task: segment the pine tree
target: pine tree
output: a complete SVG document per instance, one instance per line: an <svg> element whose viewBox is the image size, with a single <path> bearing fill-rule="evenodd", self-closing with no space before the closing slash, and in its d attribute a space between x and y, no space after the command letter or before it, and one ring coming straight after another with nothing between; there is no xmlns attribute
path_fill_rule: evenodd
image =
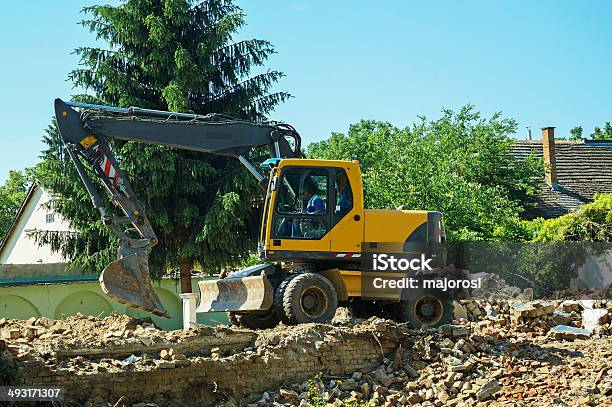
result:
<svg viewBox="0 0 612 407"><path fill-rule="evenodd" d="M76 96L76 100L119 106L131 106L203 114L215 112L254 121L263 121L276 105L291 96L284 92L271 93L271 87L284 75L277 71L268 71L254 75L250 74L252 68L261 67L275 49L269 42L256 39L234 42L234 36L245 23L245 14L230 0L126 0L118 6L101 5L82 9L89 18L82 22L107 48L82 47L75 50L81 64L68 75L74 86L87 92ZM180 269L182 292L191 292L190 271L196 265L210 273L241 260L253 249L257 218L253 205L259 194L257 184L235 159L136 143L114 142L112 147L142 204L160 240L150 256L151 273L158 276L171 269ZM37 239L64 253L76 265L99 271L114 257L116 247L109 233L97 218L85 190L63 151L56 127L52 124L44 137L48 147L38 168L38 181L54 193L53 208L71 222L79 234L39 233Z"/></svg>

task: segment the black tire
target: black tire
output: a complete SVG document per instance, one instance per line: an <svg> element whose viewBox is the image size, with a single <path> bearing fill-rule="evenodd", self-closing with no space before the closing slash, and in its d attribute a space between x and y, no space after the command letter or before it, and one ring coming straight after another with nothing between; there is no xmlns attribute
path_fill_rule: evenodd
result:
<svg viewBox="0 0 612 407"><path fill-rule="evenodd" d="M297 322L289 317L286 313L284 307L284 294L288 285L294 278L298 276L297 274L293 274L286 277L281 283L278 287L275 292L274 301L274 308L279 319L283 324L288 325L295 325Z"/></svg>
<svg viewBox="0 0 612 407"><path fill-rule="evenodd" d="M234 325L255 330L260 329L266 329L273 328L278 325L279 319L274 309L272 309L267 311L239 313L229 312L229 319Z"/></svg>
<svg viewBox="0 0 612 407"><path fill-rule="evenodd" d="M284 314L291 323L323 323L331 321L335 314L337 307L337 296L334 287L330 281L321 275L313 273L306 273L298 275L291 279L284 290L283 299L283 304Z"/></svg>
<svg viewBox="0 0 612 407"><path fill-rule="evenodd" d="M400 322L405 322L409 323L410 327L416 329L426 327L434 328L444 324L452 323L453 307L452 301L439 298L431 294L423 294L414 298L402 300L398 303L396 313L396 319Z"/></svg>

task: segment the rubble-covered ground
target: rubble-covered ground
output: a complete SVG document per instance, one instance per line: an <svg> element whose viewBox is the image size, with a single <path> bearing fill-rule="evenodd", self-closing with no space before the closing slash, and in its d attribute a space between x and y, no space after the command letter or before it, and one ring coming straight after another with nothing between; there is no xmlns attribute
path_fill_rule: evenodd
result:
<svg viewBox="0 0 612 407"><path fill-rule="evenodd" d="M612 305L612 301L589 301L520 302L514 305L504 301L480 303L465 301L462 307L467 316L453 325L447 325L431 330L413 331L412 346L400 349L375 370L368 372L356 372L350 377L328 377L321 375L303 382L265 392L243 400L244 404L260 405L277 403L286 405L423 406L612 406ZM370 320L371 324L396 324L392 321Z"/></svg>
<svg viewBox="0 0 612 407"><path fill-rule="evenodd" d="M372 370L355 372L347 376L319 375L300 382L245 396L240 400L227 398L225 405L287 405L318 406L324 405L443 406L501 405L508 406L599 406L612 405L612 300L566 301L557 300L548 302L513 303L506 301L464 301L456 310L456 322L436 329L411 330L406 325L373 317L367 320L355 320L341 308L331 325L280 326L272 330L254 331L229 327L202 327L186 331L167 332L157 329L150 321L136 320L124 315L115 315L102 319L78 315L57 321L41 318L24 321L0 319L0 351L7 349L20 360L40 360L52 370L70 374L148 370L189 364L203 358L219 359L242 353L263 354L268 349L290 342L311 341L330 332L370 332L377 338L401 333L403 338L395 352L386 356L381 365Z"/></svg>

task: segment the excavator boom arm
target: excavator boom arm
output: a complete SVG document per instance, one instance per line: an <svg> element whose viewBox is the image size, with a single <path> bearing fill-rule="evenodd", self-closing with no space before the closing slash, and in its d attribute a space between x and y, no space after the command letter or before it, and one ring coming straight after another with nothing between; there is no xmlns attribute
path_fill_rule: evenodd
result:
<svg viewBox="0 0 612 407"><path fill-rule="evenodd" d="M229 156L238 158L257 179L262 184L264 180L255 167L245 158L245 154L254 147L267 146L272 157L283 158L300 157L300 137L290 125L272 123L258 124L242 121L216 114L201 115L136 108L121 108L62 101L55 99L55 112L59 130L65 146L91 198L92 203L100 212L103 222L111 229L118 239L118 259L105 268L100 277L102 289L110 296L120 302L163 316L168 316L151 285L148 269L148 256L157 239L141 205L109 146L109 140L119 140L132 141ZM106 211L92 176L98 179L111 202L122 211L123 216L110 216ZM138 236L133 238L133 230Z"/></svg>

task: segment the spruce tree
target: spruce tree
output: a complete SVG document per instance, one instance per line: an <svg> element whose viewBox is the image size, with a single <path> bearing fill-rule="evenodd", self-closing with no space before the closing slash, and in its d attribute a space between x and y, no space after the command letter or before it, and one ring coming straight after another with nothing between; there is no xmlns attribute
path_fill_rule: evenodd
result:
<svg viewBox="0 0 612 407"><path fill-rule="evenodd" d="M118 6L100 5L82 9L88 17L81 24L94 33L103 47L82 47L75 50L81 64L69 74L69 80L84 93L75 96L76 100L124 107L129 106L202 114L221 113L253 121L263 121L277 104L291 96L284 92L271 92L271 88L284 74L275 70L251 75L251 68L260 67L275 50L269 42L257 39L234 41L235 35L245 23L245 14L230 0L125 0ZM182 292L191 292L190 272L196 265L208 272L215 272L244 258L254 248L257 218L254 207L259 191L256 183L236 159L202 153L127 142L113 142L114 152L143 205L159 239L150 257L151 271L156 277L171 269L180 270ZM112 237L99 220L75 171L64 153L55 124L51 124L44 139L48 147L38 168L38 182L54 193L52 205L79 233L37 233L39 243L49 244L72 260L72 264L99 271L114 258L116 246Z"/></svg>

